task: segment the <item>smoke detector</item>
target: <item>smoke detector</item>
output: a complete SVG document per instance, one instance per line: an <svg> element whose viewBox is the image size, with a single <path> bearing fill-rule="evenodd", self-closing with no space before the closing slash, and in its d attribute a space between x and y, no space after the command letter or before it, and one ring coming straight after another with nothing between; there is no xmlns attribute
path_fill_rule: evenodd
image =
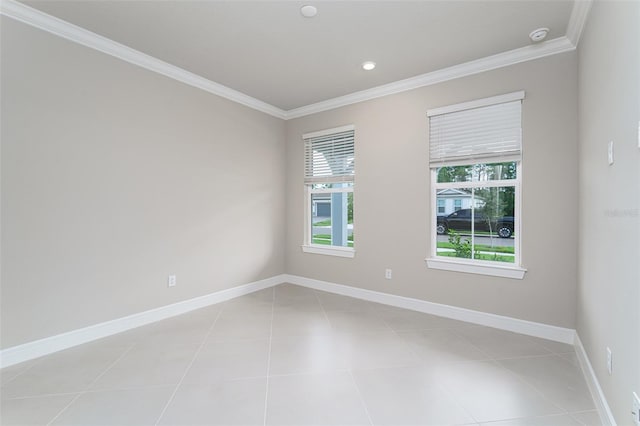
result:
<svg viewBox="0 0 640 426"><path fill-rule="evenodd" d="M546 37L550 29L546 28L539 28L534 30L529 34L529 38L535 43L543 41Z"/></svg>

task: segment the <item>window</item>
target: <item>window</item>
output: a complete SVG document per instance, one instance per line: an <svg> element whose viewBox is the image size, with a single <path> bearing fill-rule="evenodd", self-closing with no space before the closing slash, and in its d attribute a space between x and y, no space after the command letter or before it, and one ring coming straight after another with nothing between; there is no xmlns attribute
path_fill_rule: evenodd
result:
<svg viewBox="0 0 640 426"><path fill-rule="evenodd" d="M438 214L444 214L445 212L445 204L446 200L442 198L440 198L437 200L438 206Z"/></svg>
<svg viewBox="0 0 640 426"><path fill-rule="evenodd" d="M305 156L304 161L305 176L304 178L306 199L305 218L305 240L302 247L304 252L350 257L354 257L353 206L353 199L355 168L355 158L354 143L355 131L353 126L345 126L339 128L310 133L303 135Z"/></svg>
<svg viewBox="0 0 640 426"><path fill-rule="evenodd" d="M432 229L431 252L426 264L432 268L516 278L523 278L525 270L521 267L520 248L520 221L521 139L521 109L524 91L437 109L428 111L429 125L432 213ZM442 216L440 206L444 203L446 194L458 194L453 205L453 212Z"/></svg>

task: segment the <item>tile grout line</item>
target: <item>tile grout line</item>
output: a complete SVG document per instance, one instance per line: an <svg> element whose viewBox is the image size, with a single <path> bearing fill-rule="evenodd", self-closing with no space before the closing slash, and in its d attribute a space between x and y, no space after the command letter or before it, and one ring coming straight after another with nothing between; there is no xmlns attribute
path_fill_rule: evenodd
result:
<svg viewBox="0 0 640 426"><path fill-rule="evenodd" d="M558 414L569 414L569 411L560 406L535 385L529 382L526 378L504 366L497 360L493 360L499 367L528 387L534 390L542 399L546 401L551 405L562 412Z"/></svg>
<svg viewBox="0 0 640 426"><path fill-rule="evenodd" d="M460 339L467 343L474 348L479 352L487 357L487 360L496 361L492 355L475 344L470 339L459 332L452 328L450 331L453 335L457 336Z"/></svg>
<svg viewBox="0 0 640 426"><path fill-rule="evenodd" d="M597 410L587 410L585 411L581 411L569 412L568 414L570 417L581 425L584 426L588 426L586 423L576 418L575 414L587 413L588 412L594 412L599 418L599 414Z"/></svg>
<svg viewBox="0 0 640 426"><path fill-rule="evenodd" d="M475 345L471 341L471 340L462 335L458 333L454 333L468 341L471 345L475 347L483 353L487 354L492 362L496 364L503 370L530 388L536 393L544 400L550 403L552 406L557 408L563 412L563 414L567 414L569 412L556 404L543 393L539 388L528 381L523 377L511 370L506 367L500 363L501 360L516 359L525 359L536 358L536 356L530 356L511 358L498 358L484 351ZM535 344L541 347L545 350L549 351L549 353L541 356L553 356L560 357L542 346L543 345Z"/></svg>
<svg viewBox="0 0 640 426"><path fill-rule="evenodd" d="M38 360L33 362L32 365L28 366L6 382L1 385L0 387L4 387L6 386L20 376L33 368L37 365L43 361L44 356L39 359ZM1 373L2 369L0 369Z"/></svg>
<svg viewBox="0 0 640 426"><path fill-rule="evenodd" d="M174 398L182 383L196 359L199 354L207 341L217 322L225 308L226 302L217 314L214 320L203 340L193 356L185 371L177 384L155 423L153 423L157 426L161 420L170 404L171 404Z"/></svg>
<svg viewBox="0 0 640 426"><path fill-rule="evenodd" d="M372 426L374 425L373 421L369 412L369 410L366 403L364 399L364 397L358 385L351 369L349 369L348 372L356 389L357 392L363 407L364 407L365 413L369 421L369 424Z"/></svg>
<svg viewBox="0 0 640 426"><path fill-rule="evenodd" d="M32 395L12 397L7 398L3 398L3 401L9 401L22 400L42 398L59 396L72 395L85 392L91 392L87 390L88 391L72 392L50 393Z"/></svg>
<svg viewBox="0 0 640 426"><path fill-rule="evenodd" d="M435 384L452 402L466 413L476 424L480 424L476 418L468 408L458 401L453 392L443 384L436 380ZM391 327L396 335L406 344L409 349L417 358L421 366L424 361L422 357L412 345L408 343L404 337L399 334L404 331L397 331L387 323L385 319L380 318ZM444 330L452 333L456 336L465 340L466 341L467 339L453 332L453 329L429 329L432 330ZM490 356L469 342L473 347L477 349L483 354L488 357ZM415 331L422 331L420 330L411 330L408 332ZM474 362L475 360L470 361Z"/></svg>
<svg viewBox="0 0 640 426"><path fill-rule="evenodd" d="M314 295L322 311L324 316L327 321L328 325L329 325L331 330L334 331L333 328L332 324L324 307L318 295L318 291L314 289L312 289Z"/></svg>
<svg viewBox="0 0 640 426"><path fill-rule="evenodd" d="M503 365L500 361L516 360L523 359L533 359L547 357L553 357L565 360L562 355L548 349L542 345L536 343L536 345L549 352L548 354L516 357L502 358L491 356L491 360L504 370L509 374L516 378L522 383L526 385L532 389L545 400L563 412L560 414L567 414L573 418L568 410L558 405L539 388L539 387L532 383L523 376Z"/></svg>
<svg viewBox="0 0 640 426"><path fill-rule="evenodd" d="M345 371L347 371L355 387L368 420L370 425L374 425L366 403L363 395L356 381L352 371L350 367ZM320 299L316 290L313 290L315 296L320 306L324 316L331 328L332 327L331 322L328 317L327 313Z"/></svg>
<svg viewBox="0 0 640 426"><path fill-rule="evenodd" d="M49 426L58 418L78 399L83 395L102 377L109 371L123 358L131 351L136 344L132 344L115 360L100 374L93 380L89 384L86 389L80 392L64 407L56 415L45 425Z"/></svg>
<svg viewBox="0 0 640 426"><path fill-rule="evenodd" d="M267 422L268 401L269 391L269 379L271 359L273 332L274 315L275 307L275 291L276 285L272 289L272 296L271 319L270 325L269 344L267 362L267 368L264 405L263 424L266 426Z"/></svg>

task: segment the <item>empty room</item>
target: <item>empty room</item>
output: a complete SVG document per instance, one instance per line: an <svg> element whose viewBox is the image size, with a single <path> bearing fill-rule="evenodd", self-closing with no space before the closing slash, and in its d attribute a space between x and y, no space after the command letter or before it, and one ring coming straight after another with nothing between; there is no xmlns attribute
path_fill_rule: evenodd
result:
<svg viewBox="0 0 640 426"><path fill-rule="evenodd" d="M593 0L273 1L153 0L0 0L0 168L0 425L345 425L640 426L640 1Z"/></svg>

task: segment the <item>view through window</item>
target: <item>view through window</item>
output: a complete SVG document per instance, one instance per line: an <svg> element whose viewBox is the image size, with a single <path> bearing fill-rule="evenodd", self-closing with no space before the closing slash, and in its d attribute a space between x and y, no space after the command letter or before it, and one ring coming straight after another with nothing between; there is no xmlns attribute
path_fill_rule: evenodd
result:
<svg viewBox="0 0 640 426"><path fill-rule="evenodd" d="M429 140L431 179L431 211L434 230L432 234L432 258L460 264L513 266L520 269L521 263L519 250L520 234L520 209L522 145L522 102L524 91L507 94L429 110Z"/></svg>
<svg viewBox="0 0 640 426"><path fill-rule="evenodd" d="M437 239L436 248L436 255L441 256L514 263L516 258L515 245L515 231L517 227L515 212L516 192L518 181L518 162L507 162L490 164L482 163L466 165L441 167L436 170L436 182L435 187L437 203L436 222Z"/></svg>
<svg viewBox="0 0 640 426"><path fill-rule="evenodd" d="M306 215L307 230L305 240L305 246L324 246L328 248L336 248L349 249L354 247L353 202L355 167L354 139L355 133L353 126L345 126L340 128L307 134L303 136L305 143L305 182L307 198Z"/></svg>

